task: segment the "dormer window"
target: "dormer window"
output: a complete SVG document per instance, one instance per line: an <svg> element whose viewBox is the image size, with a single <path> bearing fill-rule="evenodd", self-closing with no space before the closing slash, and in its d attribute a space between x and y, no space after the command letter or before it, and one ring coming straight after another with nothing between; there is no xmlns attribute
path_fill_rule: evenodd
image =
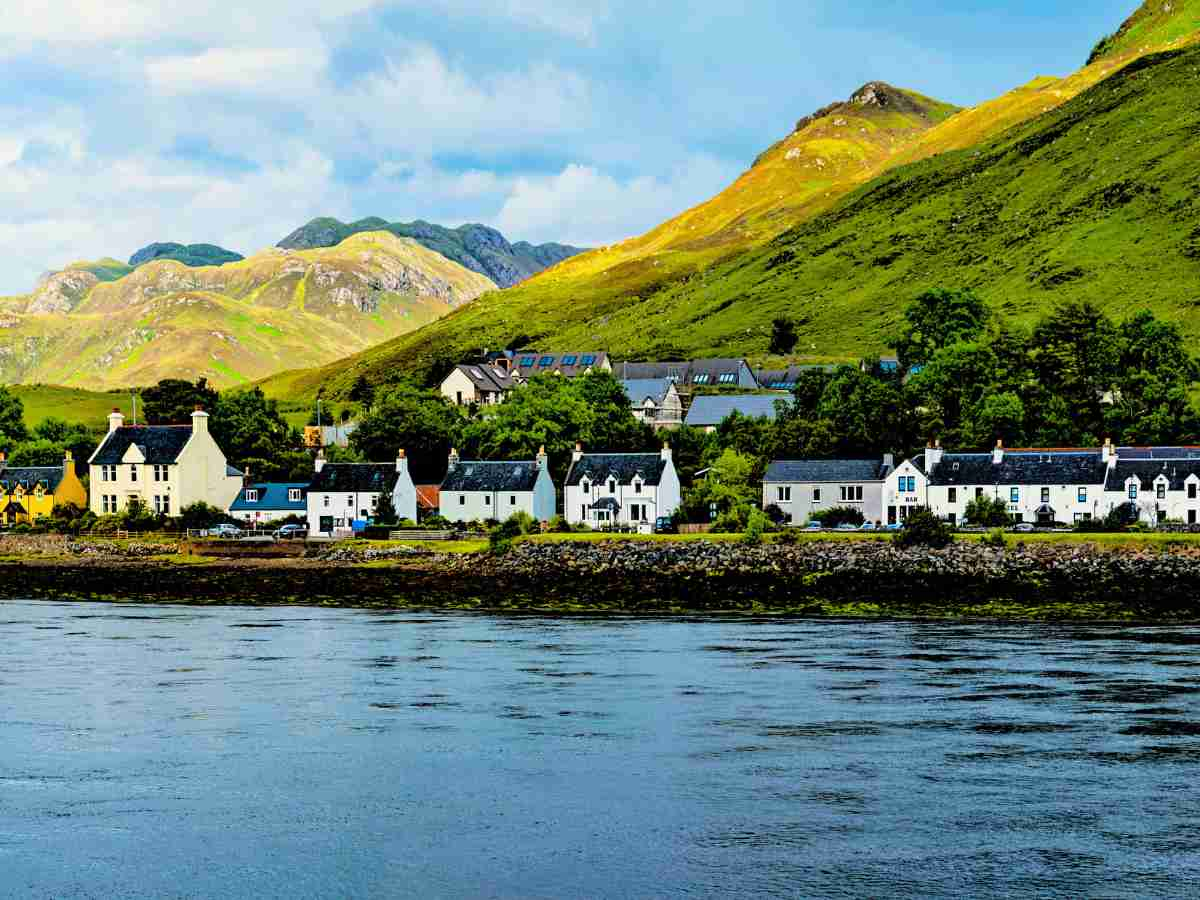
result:
<svg viewBox="0 0 1200 900"><path fill-rule="evenodd" d="M1135 501L1138 497L1138 483L1135 481L1130 481L1128 485L1128 498Z"/></svg>
<svg viewBox="0 0 1200 900"><path fill-rule="evenodd" d="M638 478L633 481L632 485L634 494L640 495L642 492L643 484L642 479Z"/></svg>
<svg viewBox="0 0 1200 900"><path fill-rule="evenodd" d="M580 486L581 490L585 493L589 493L591 489L591 486L589 481L586 477L581 480Z"/></svg>
<svg viewBox="0 0 1200 900"><path fill-rule="evenodd" d="M1156 485L1156 498L1160 500L1165 500L1167 491L1167 482L1159 481Z"/></svg>
<svg viewBox="0 0 1200 900"><path fill-rule="evenodd" d="M302 499L302 490L298 488L289 488L288 495L289 502L300 502Z"/></svg>
<svg viewBox="0 0 1200 900"><path fill-rule="evenodd" d="M131 481L136 482L138 479L138 466L135 464L130 465L130 477Z"/></svg>
<svg viewBox="0 0 1200 900"><path fill-rule="evenodd" d="M616 494L617 483L615 479L610 477L608 484L608 492L611 496Z"/></svg>
<svg viewBox="0 0 1200 900"><path fill-rule="evenodd" d="M247 489L245 492L245 500L249 503L256 503L259 499L259 491L256 489Z"/></svg>

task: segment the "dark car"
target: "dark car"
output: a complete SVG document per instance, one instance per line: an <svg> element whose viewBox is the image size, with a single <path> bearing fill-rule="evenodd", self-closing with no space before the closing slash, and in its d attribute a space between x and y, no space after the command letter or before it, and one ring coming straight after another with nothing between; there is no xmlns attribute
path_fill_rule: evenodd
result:
<svg viewBox="0 0 1200 900"><path fill-rule="evenodd" d="M289 524L279 527L273 534L276 540L304 539L307 535L307 527L299 524Z"/></svg>
<svg viewBox="0 0 1200 900"><path fill-rule="evenodd" d="M655 534L672 534L678 531L671 517L658 517L655 521L653 530Z"/></svg>

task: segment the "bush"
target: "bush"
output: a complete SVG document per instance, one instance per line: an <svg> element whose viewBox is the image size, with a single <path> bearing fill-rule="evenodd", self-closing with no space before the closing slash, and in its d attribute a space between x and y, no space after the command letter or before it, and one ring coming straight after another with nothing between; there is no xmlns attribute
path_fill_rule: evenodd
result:
<svg viewBox="0 0 1200 900"><path fill-rule="evenodd" d="M447 519L440 515L433 515L426 518L422 523L424 527L433 530L454 530L454 525Z"/></svg>
<svg viewBox="0 0 1200 900"><path fill-rule="evenodd" d="M839 506L818 513L814 513L813 518L819 520L824 528L836 528L841 525L846 524L861 526L866 520L860 509L846 506Z"/></svg>
<svg viewBox="0 0 1200 900"><path fill-rule="evenodd" d="M1004 534L1002 529L997 528L990 531L988 535L982 539L982 545L996 549L1006 549L1007 545Z"/></svg>
<svg viewBox="0 0 1200 900"><path fill-rule="evenodd" d="M895 535L893 540L896 545L902 547L924 547L940 549L949 545L953 539L953 532L950 526L927 508L911 511L902 530Z"/></svg>
<svg viewBox="0 0 1200 900"><path fill-rule="evenodd" d="M562 515L556 515L548 522L547 531L554 533L571 533L572 527Z"/></svg>
<svg viewBox="0 0 1200 900"><path fill-rule="evenodd" d="M529 514L522 511L517 511L509 519L493 528L489 534L489 546L492 553L498 555L503 555L510 550L514 539L540 530L540 526Z"/></svg>
<svg viewBox="0 0 1200 900"><path fill-rule="evenodd" d="M179 518L179 527L184 531L209 529L219 524L232 521L226 513L218 508L203 502L197 502L182 509Z"/></svg>
<svg viewBox="0 0 1200 900"><path fill-rule="evenodd" d="M971 500L966 507L965 520L971 524L983 527L1006 527L1011 521L1008 506L1002 498L981 496Z"/></svg>
<svg viewBox="0 0 1200 900"><path fill-rule="evenodd" d="M778 540L780 544L792 546L800 543L801 536L798 530L793 528L784 528L780 534Z"/></svg>
<svg viewBox="0 0 1200 900"><path fill-rule="evenodd" d="M765 513L761 510L754 508L748 513L747 524L743 533L742 542L747 545L760 545L763 541L763 534L768 531L770 523Z"/></svg>
<svg viewBox="0 0 1200 900"><path fill-rule="evenodd" d="M764 511L769 520L776 526L782 526L788 524L790 517L776 504L771 504L766 507Z"/></svg>
<svg viewBox="0 0 1200 900"><path fill-rule="evenodd" d="M740 534L745 532L751 511L754 507L743 505L719 514L712 524L711 532L717 534Z"/></svg>

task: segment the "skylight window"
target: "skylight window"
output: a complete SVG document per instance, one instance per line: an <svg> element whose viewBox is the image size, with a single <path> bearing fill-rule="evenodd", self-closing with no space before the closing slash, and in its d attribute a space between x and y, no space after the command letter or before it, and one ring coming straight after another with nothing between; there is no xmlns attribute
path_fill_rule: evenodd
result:
<svg viewBox="0 0 1200 900"><path fill-rule="evenodd" d="M597 358L593 355L584 355L582 358L582 365L586 366L590 366L594 364Z"/></svg>
<svg viewBox="0 0 1200 900"><path fill-rule="evenodd" d="M520 366L525 367L532 367L535 362L535 356L525 356L521 358Z"/></svg>
<svg viewBox="0 0 1200 900"><path fill-rule="evenodd" d="M570 366L576 365L578 357L574 355L569 355L564 357L562 361L563 365Z"/></svg>
<svg viewBox="0 0 1200 900"><path fill-rule="evenodd" d="M737 373L729 372L727 373L722 373L719 378L720 383L725 384L729 384L736 383L737 379Z"/></svg>
<svg viewBox="0 0 1200 900"><path fill-rule="evenodd" d="M548 367L554 364L554 356L543 356L538 363L539 367Z"/></svg>

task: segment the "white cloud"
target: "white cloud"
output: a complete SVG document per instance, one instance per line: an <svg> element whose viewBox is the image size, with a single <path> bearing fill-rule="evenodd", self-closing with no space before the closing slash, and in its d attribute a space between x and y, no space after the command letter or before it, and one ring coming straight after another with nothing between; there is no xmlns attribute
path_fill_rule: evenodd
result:
<svg viewBox="0 0 1200 900"><path fill-rule="evenodd" d="M537 241L553 240L585 246L602 246L636 235L712 196L731 182L738 174L737 167L706 156L692 156L663 178L645 176L621 180L590 166L572 164L556 175L542 178L524 177L517 179L496 220L497 227L505 233Z"/></svg>
<svg viewBox="0 0 1200 900"><path fill-rule="evenodd" d="M211 48L199 54L161 58L146 63L146 71L151 86L158 94L218 93L231 92L243 95L274 95L283 93L298 101L308 97L325 65L324 52L316 50L284 48Z"/></svg>

